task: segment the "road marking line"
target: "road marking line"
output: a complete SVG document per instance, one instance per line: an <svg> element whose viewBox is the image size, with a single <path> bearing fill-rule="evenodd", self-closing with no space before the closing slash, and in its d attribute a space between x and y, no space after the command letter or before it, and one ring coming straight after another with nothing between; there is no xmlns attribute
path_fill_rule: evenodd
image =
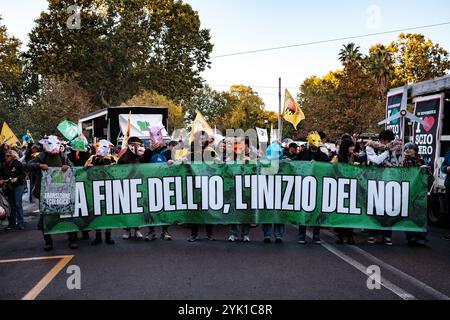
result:
<svg viewBox="0 0 450 320"><path fill-rule="evenodd" d="M399 277L407 281L434 297L441 300L450 300L450 297L419 280L412 276L389 264L376 257L364 250L356 246L347 245L346 247L360 254L373 262L383 268L386 269L395 274ZM326 230L323 232L330 236L335 236L329 231Z"/></svg>
<svg viewBox="0 0 450 320"><path fill-rule="evenodd" d="M434 297L441 300L450 300L450 297L439 291L433 288L421 281L406 273L387 263L379 259L367 252L357 247L351 247L352 250L359 253L380 266L386 269L414 285Z"/></svg>
<svg viewBox="0 0 450 320"><path fill-rule="evenodd" d="M64 256L38 283L35 287L28 292L22 299L23 300L34 300L48 285L66 265L72 260L74 256L72 255L68 255L70 256Z"/></svg>
<svg viewBox="0 0 450 320"><path fill-rule="evenodd" d="M368 276L367 271L367 267L342 252L333 246L323 241L322 241L321 245L327 250L335 255L361 272L367 276ZM380 276L381 280L380 284L384 287L398 296L404 300L418 300L415 296L411 294L387 280L383 277ZM310 231L307 231L308 237L312 239L312 235Z"/></svg>
<svg viewBox="0 0 450 320"><path fill-rule="evenodd" d="M57 259L63 259L67 257L75 257L72 255L68 255L70 256L55 256L39 257L23 258L4 260L0 260L0 264L5 263L23 262L30 261L50 260Z"/></svg>

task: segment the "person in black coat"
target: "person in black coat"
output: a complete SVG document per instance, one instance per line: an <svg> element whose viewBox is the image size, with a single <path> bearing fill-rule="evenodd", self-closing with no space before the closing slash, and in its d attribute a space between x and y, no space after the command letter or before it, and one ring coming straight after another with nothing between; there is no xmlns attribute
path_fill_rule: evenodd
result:
<svg viewBox="0 0 450 320"><path fill-rule="evenodd" d="M308 147L300 152L297 157L297 160L302 161L311 161L328 162L328 157L325 153L320 150L321 140L320 135L316 132L311 132L308 136ZM306 226L299 225L299 239L298 244L306 244ZM320 235L320 227L316 226L313 229L313 242L317 244L321 244Z"/></svg>
<svg viewBox="0 0 450 320"><path fill-rule="evenodd" d="M6 161L0 171L0 185L3 185L6 190L6 195L12 210L9 219L9 229L17 228L23 231L24 227L24 214L22 204L22 198L24 191L25 177L25 173L23 165L19 160L18 154L14 151L10 150L5 152L4 156Z"/></svg>

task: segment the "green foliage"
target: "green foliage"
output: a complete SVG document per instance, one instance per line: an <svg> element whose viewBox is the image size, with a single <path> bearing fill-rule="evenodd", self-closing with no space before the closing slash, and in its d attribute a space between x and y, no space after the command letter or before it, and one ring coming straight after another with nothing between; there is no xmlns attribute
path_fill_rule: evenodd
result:
<svg viewBox="0 0 450 320"><path fill-rule="evenodd" d="M61 81L53 79L44 79L40 96L32 106L22 106L18 111L18 126L22 132L25 132L28 128L36 139L45 134L54 134L60 136L61 134L57 129L58 124L64 120L68 120L77 123L80 117L88 113L93 111L94 107L90 102L90 95L74 81Z"/></svg>
<svg viewBox="0 0 450 320"><path fill-rule="evenodd" d="M119 105L144 90L154 90L176 101L189 98L195 88L200 87L202 82L200 75L209 65L209 55L212 50L209 31L200 28L200 20L197 12L188 5L176 0L153 1L149 0L80 0L75 3L81 8L81 29L69 29L66 24L70 16L65 10L74 2L67 0L49 0L49 9L40 16L35 27L30 34L29 50L27 56L35 73L59 79L69 79L77 81L81 87L88 91L94 104L100 106Z"/></svg>
<svg viewBox="0 0 450 320"><path fill-rule="evenodd" d="M392 87L396 87L444 76L450 68L449 54L447 50L439 46L439 44L434 44L430 39L426 39L424 35L418 34L402 34L399 35L398 40L390 44L389 49L393 54L395 62L395 66L394 77L391 83Z"/></svg>

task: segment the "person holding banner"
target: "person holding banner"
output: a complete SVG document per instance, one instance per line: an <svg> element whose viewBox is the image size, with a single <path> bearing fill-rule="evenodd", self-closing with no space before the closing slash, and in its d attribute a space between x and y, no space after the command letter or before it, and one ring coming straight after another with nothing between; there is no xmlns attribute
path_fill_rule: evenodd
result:
<svg viewBox="0 0 450 320"><path fill-rule="evenodd" d="M297 160L302 161L311 161L328 162L328 155L320 150L321 142L321 138L318 132L314 131L309 134L307 138L308 144L308 148L299 153ZM299 225L299 237L298 244L306 244L306 226L302 225ZM313 242L317 244L321 244L320 235L320 227L314 225L313 230Z"/></svg>
<svg viewBox="0 0 450 320"><path fill-rule="evenodd" d="M190 153L185 161L196 162L212 161L216 161L220 162L220 160L217 156L215 151L210 145L210 141L209 136L207 132L202 130L194 133L193 140L190 145ZM194 242L198 240L199 224L191 224L191 235L188 241L190 242ZM205 224L206 232L206 239L211 241L215 241L213 234L213 229L211 224Z"/></svg>
<svg viewBox="0 0 450 320"><path fill-rule="evenodd" d="M367 160L369 165L372 164L372 165L392 167L392 164L397 162L397 159L390 149L392 148L392 143L395 139L395 134L390 130L383 130L379 135L379 143L375 143L371 142L367 143L366 148ZM392 244L392 230L382 230L383 243L389 246L393 245ZM369 233L368 244L376 244L376 239L379 233L379 230L370 230Z"/></svg>
<svg viewBox="0 0 450 320"><path fill-rule="evenodd" d="M127 140L127 149L125 153L118 159L118 164L124 164L139 163L143 162L144 154L146 150L141 139L137 137L129 137ZM127 240L131 238L131 228L124 228L125 232L122 237L122 239ZM134 227L136 239L143 239L143 236L141 232L139 227Z"/></svg>
<svg viewBox="0 0 450 320"><path fill-rule="evenodd" d="M173 161L171 158L172 152L161 139L158 141L151 135L152 144L149 149L146 150L144 157L146 160L143 162L158 163L168 163L169 165L173 163ZM163 240L172 240L172 237L168 231L169 226L167 225L162 226L161 234L160 238ZM148 233L145 238L145 241L151 241L157 238L155 231L155 227L150 225ZM174 145L172 144L172 150Z"/></svg>
<svg viewBox="0 0 450 320"><path fill-rule="evenodd" d="M111 155L111 151L114 147L112 143L106 140L101 140L94 145L96 151L95 155L91 156L85 163L85 167L114 165L116 162L115 156ZM111 236L111 229L105 229L105 243L109 245L114 245L115 243ZM102 243L102 239L101 230L96 230L95 237L91 244L94 246Z"/></svg>
<svg viewBox="0 0 450 320"><path fill-rule="evenodd" d="M234 161L242 161L246 163L250 162L250 146L249 139L241 139L235 138L233 145L233 155ZM227 241L234 242L239 239L239 224L231 224L230 229L231 233ZM250 228L250 224L241 224L241 238L243 242L250 242L250 236L249 238Z"/></svg>
<svg viewBox="0 0 450 320"><path fill-rule="evenodd" d="M445 174L446 174L445 182L445 186L446 190L445 192L448 210L450 211L450 151L446 153L445 158L442 164L441 168L441 172ZM450 234L445 236L444 235L444 239L450 241Z"/></svg>
<svg viewBox="0 0 450 320"><path fill-rule="evenodd" d="M429 166L425 165L425 162L419 154L418 152L419 150L417 145L413 143L407 143L404 147L404 154L403 167L419 167L424 170L426 170L429 178L428 184L431 185L433 184L433 177ZM419 245L424 247L429 241L426 236L426 233L420 232L404 232L409 246L415 246Z"/></svg>
<svg viewBox="0 0 450 320"><path fill-rule="evenodd" d="M69 170L72 165L66 155L61 152L61 143L56 136L46 136L38 142L43 146L43 151L35 158L27 164L27 169L31 171L38 172L37 191L35 195L39 196L42 176L42 171L47 171L51 167L60 167L63 172ZM42 230L45 243L44 250L49 251L53 249L53 240L50 234L44 234L44 218L41 213L38 225L38 229ZM69 244L69 248L74 249L78 248L77 232L68 232Z"/></svg>
<svg viewBox="0 0 450 320"><path fill-rule="evenodd" d="M355 161L355 156L354 152L355 144L352 139L345 138L341 141L338 153L338 155L332 159L331 163L342 163L353 164ZM347 239L347 244L354 245L355 243L353 236L353 228L335 228L336 233L337 231L338 237L337 244L344 244L345 237Z"/></svg>

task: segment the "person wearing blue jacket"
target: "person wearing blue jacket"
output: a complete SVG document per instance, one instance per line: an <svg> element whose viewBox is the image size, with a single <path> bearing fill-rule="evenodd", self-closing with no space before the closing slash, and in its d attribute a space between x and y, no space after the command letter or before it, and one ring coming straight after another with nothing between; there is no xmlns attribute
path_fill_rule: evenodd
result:
<svg viewBox="0 0 450 320"><path fill-rule="evenodd" d="M448 210L450 209L450 151L446 153L445 158L443 164L442 162L441 170L446 176L445 182L447 206ZM450 234L444 237L445 240L449 240L450 242Z"/></svg>

